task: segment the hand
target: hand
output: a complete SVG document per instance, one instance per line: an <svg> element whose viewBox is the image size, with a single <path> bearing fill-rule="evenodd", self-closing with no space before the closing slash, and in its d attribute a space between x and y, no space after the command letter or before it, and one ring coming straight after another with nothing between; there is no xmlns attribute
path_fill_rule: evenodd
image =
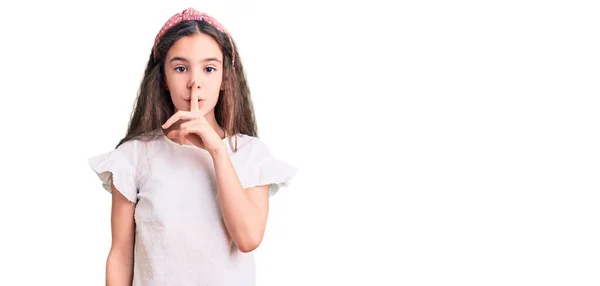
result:
<svg viewBox="0 0 600 286"><path fill-rule="evenodd" d="M164 123L162 127L167 129L180 120L186 122L180 123L179 128L168 132L167 136L170 138L178 138L181 145L182 144L187 141L198 147L206 150L212 155L213 155L222 150L225 146L223 143L221 138L199 110L198 101L198 91L192 91L190 102L190 111L179 110Z"/></svg>

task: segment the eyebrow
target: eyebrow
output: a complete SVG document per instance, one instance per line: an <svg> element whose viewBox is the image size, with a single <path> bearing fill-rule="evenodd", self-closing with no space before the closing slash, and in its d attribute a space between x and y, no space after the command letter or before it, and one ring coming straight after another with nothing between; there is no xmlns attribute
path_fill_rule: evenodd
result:
<svg viewBox="0 0 600 286"><path fill-rule="evenodd" d="M169 62L180 61L185 62L189 62L189 60L185 58L176 56L172 58L171 58ZM213 61L217 62L222 63L218 58L212 57L210 58L205 58L200 61L205 62L209 62Z"/></svg>

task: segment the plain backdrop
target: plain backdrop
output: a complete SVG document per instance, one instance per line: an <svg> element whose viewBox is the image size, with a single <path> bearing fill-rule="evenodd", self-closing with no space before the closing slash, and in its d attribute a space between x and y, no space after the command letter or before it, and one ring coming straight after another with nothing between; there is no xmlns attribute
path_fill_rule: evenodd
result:
<svg viewBox="0 0 600 286"><path fill-rule="evenodd" d="M277 157L300 168L291 185L272 198L266 237L256 253L258 285L529 285L600 285L600 254L599 161L600 11L594 1L275 1L148 1L135 4L131 1L23 1L3 2L0 9L2 123L0 225L0 285L104 285L105 261L110 245L110 197L88 165L87 158L112 150L125 131L139 83L157 31L170 16L190 6L206 12L220 20L237 42L247 73L258 118L259 134Z"/></svg>

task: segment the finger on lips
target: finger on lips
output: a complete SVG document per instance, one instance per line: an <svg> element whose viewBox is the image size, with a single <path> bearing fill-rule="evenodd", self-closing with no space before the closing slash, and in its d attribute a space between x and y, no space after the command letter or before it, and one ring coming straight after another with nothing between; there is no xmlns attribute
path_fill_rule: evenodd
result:
<svg viewBox="0 0 600 286"><path fill-rule="evenodd" d="M190 111L186 111L180 110L178 111L161 126L165 129L169 128L171 125L180 120L189 120L198 118L196 113L199 109L199 105L198 101L199 95L199 89L192 88L190 96ZM193 88L196 85L195 80L192 84Z"/></svg>
<svg viewBox="0 0 600 286"><path fill-rule="evenodd" d="M195 80L192 84L191 94L190 103L190 111L197 111L199 110L198 97L199 89L193 87L196 87L196 83Z"/></svg>

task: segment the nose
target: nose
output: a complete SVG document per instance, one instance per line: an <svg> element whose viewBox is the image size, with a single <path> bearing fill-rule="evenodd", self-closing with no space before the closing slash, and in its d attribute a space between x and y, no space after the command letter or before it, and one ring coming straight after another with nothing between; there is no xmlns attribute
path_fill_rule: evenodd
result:
<svg viewBox="0 0 600 286"><path fill-rule="evenodd" d="M199 89L202 87L194 81L192 81L192 82L188 84L188 88L189 90L194 89Z"/></svg>
<svg viewBox="0 0 600 286"><path fill-rule="evenodd" d="M200 84L196 81L190 81L192 82L187 85L190 95L190 100L205 100L205 99L203 95L201 95L201 84Z"/></svg>
<svg viewBox="0 0 600 286"><path fill-rule="evenodd" d="M191 68L189 73L187 74L189 75L188 82L187 86L188 90L196 89L200 89L202 85L201 83L202 77L202 73L201 69Z"/></svg>

